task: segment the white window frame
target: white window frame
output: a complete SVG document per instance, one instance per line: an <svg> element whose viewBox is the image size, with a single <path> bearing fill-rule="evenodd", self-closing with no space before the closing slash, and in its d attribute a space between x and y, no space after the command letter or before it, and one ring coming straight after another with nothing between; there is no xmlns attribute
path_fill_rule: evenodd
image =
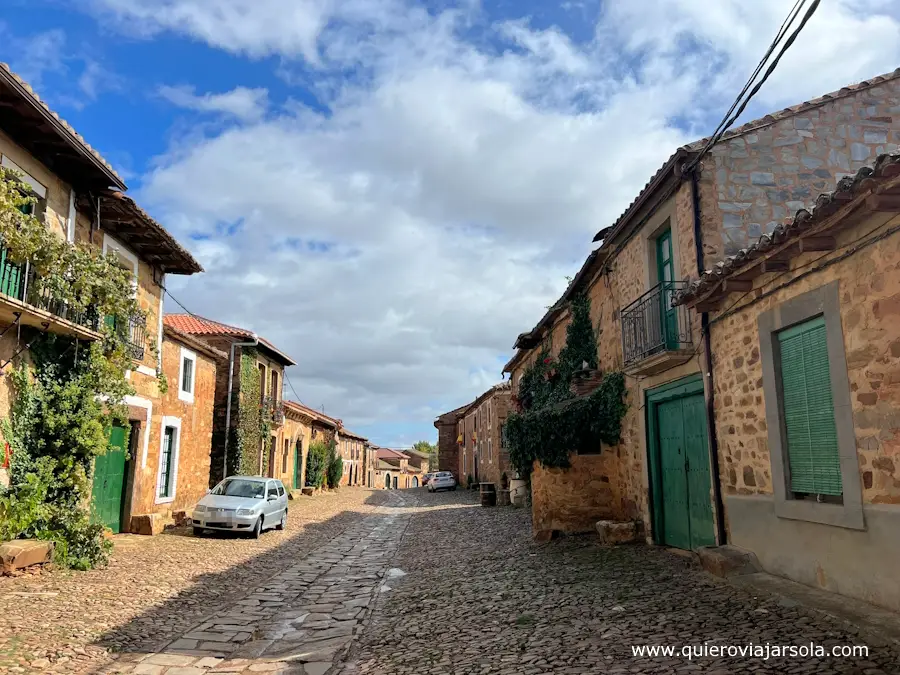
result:
<svg viewBox="0 0 900 675"><path fill-rule="evenodd" d="M170 503L174 502L176 497L180 450L181 430L181 417L163 416L160 423L160 449L158 457L158 464L155 494L155 503L158 504ZM159 496L163 471L162 459L165 442L165 431L166 427L171 427L175 429L175 436L173 445L172 466L171 495L164 497Z"/></svg>
<svg viewBox="0 0 900 675"><path fill-rule="evenodd" d="M132 265L134 276L132 281L134 294L136 295L138 286L139 260L137 256L119 241L107 233L104 233L102 251L105 256L110 252L116 253L122 258Z"/></svg>
<svg viewBox="0 0 900 675"><path fill-rule="evenodd" d="M182 401L193 404L194 402L194 395L196 387L197 367L197 354L191 350L181 347L180 352L178 383L178 398ZM183 390L183 384L184 364L186 359L192 361L192 369L191 390L188 392Z"/></svg>
<svg viewBox="0 0 900 675"><path fill-rule="evenodd" d="M40 200L47 200L47 187L40 182L23 169L6 155L0 155L0 166L22 174L22 178L31 188Z"/></svg>

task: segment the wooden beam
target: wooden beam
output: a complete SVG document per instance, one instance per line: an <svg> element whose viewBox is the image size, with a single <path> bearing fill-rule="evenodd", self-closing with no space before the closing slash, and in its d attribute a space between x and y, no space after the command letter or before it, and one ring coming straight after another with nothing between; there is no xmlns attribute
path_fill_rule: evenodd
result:
<svg viewBox="0 0 900 675"><path fill-rule="evenodd" d="M753 282L748 280L740 280L733 278L723 281L723 290L726 292L744 292L752 290L753 286Z"/></svg>
<svg viewBox="0 0 900 675"><path fill-rule="evenodd" d="M870 195L866 200L866 206L871 210L881 212L900 212L900 195L879 194L877 195Z"/></svg>
<svg viewBox="0 0 900 675"><path fill-rule="evenodd" d="M882 178L891 178L895 177L900 176L900 164L893 163L887 165L882 168L881 173Z"/></svg>
<svg viewBox="0 0 900 675"><path fill-rule="evenodd" d="M694 310L699 313L704 313L718 309L722 299L720 295L715 297L707 297L693 305Z"/></svg>
<svg viewBox="0 0 900 675"><path fill-rule="evenodd" d="M789 267L789 263L784 260L772 259L763 261L761 268L761 273L778 272L788 271Z"/></svg>
<svg viewBox="0 0 900 675"><path fill-rule="evenodd" d="M834 237L807 237L799 240L800 252L831 251L836 248L836 242Z"/></svg>

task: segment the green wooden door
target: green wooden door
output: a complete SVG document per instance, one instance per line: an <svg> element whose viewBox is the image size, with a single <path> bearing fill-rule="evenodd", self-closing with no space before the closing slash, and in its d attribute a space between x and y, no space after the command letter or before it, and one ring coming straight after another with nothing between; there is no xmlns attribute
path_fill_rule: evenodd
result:
<svg viewBox="0 0 900 675"><path fill-rule="evenodd" d="M660 308L661 336L667 350L677 348L677 323L676 310L671 307L674 277L674 264L672 252L672 242L671 231L667 230L656 241L657 277L660 284Z"/></svg>
<svg viewBox="0 0 900 675"><path fill-rule="evenodd" d="M14 264L8 258L8 251L5 247L0 250L0 292L16 299L22 299L21 295L24 279L24 265Z"/></svg>
<svg viewBox="0 0 900 675"><path fill-rule="evenodd" d="M688 550L715 544L706 420L705 401L702 392L689 395L667 398L653 405L654 441L649 449L657 455L650 460L658 475L658 487L654 518L659 543Z"/></svg>
<svg viewBox="0 0 900 675"><path fill-rule="evenodd" d="M123 427L113 426L109 434L110 446L105 454L96 457L95 462L92 492L92 499L96 519L115 533L120 533L125 479L126 451L125 440L127 433Z"/></svg>
<svg viewBox="0 0 900 675"><path fill-rule="evenodd" d="M675 399L660 404L657 409L662 491L662 503L663 543L682 549L690 549L691 539L689 516L689 496L686 470L682 405L681 399Z"/></svg>
<svg viewBox="0 0 900 675"><path fill-rule="evenodd" d="M302 467L301 463L302 459L302 445L300 440L297 440L295 447L294 469L293 488L300 490L302 486L301 481L301 473Z"/></svg>

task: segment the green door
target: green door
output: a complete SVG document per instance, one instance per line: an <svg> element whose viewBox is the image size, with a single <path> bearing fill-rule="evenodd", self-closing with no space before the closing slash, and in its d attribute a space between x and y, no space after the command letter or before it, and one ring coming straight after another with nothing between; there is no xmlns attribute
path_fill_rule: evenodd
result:
<svg viewBox="0 0 900 675"><path fill-rule="evenodd" d="M664 393L648 395L651 463L654 497L654 528L658 543L688 550L715 544L706 420L706 410L701 381L695 380L686 385L682 384Z"/></svg>
<svg viewBox="0 0 900 675"><path fill-rule="evenodd" d="M674 277L674 264L672 252L672 242L671 231L667 229L656 241L657 274L660 285L660 303L661 339L666 349L675 349L678 343L676 310L671 307Z"/></svg>
<svg viewBox="0 0 900 675"><path fill-rule="evenodd" d="M21 294L24 278L24 265L15 264L8 260L8 251L5 247L0 250L0 292L8 296L18 299L22 299Z"/></svg>
<svg viewBox="0 0 900 675"><path fill-rule="evenodd" d="M92 499L96 519L115 533L120 533L125 479L126 451L125 442L127 432L123 427L113 426L110 432L110 446L105 454L96 457L95 461L92 491Z"/></svg>
<svg viewBox="0 0 900 675"><path fill-rule="evenodd" d="M301 473L302 467L301 463L302 459L302 445L300 440L298 440L295 447L294 470L293 486L296 491L302 488L301 480Z"/></svg>

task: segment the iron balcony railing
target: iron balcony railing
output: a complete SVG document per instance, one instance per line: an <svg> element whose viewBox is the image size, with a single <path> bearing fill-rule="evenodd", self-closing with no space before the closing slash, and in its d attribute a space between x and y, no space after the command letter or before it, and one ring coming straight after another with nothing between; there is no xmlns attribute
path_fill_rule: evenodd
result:
<svg viewBox="0 0 900 675"><path fill-rule="evenodd" d="M283 400L274 398L270 396L266 396L263 400L262 408L264 414L274 425L279 426L283 424L284 420L284 404Z"/></svg>
<svg viewBox="0 0 900 675"><path fill-rule="evenodd" d="M651 289L621 311L621 317L624 361L626 366L635 364L651 356L661 352L689 348L692 343L690 322L687 307L671 307L672 297L676 291L685 288L687 282L680 281L662 282Z"/></svg>
<svg viewBox="0 0 900 675"><path fill-rule="evenodd" d="M146 339L146 327L147 319L145 315L141 314L135 314L129 318L127 324L126 347L132 359L139 361L144 360Z"/></svg>
<svg viewBox="0 0 900 675"><path fill-rule="evenodd" d="M23 302L94 331L99 331L100 317L94 308L82 311L76 311L66 303L53 295L39 284L35 270L29 263L15 263L8 259L8 250L4 247L0 247L0 293L19 301Z"/></svg>

